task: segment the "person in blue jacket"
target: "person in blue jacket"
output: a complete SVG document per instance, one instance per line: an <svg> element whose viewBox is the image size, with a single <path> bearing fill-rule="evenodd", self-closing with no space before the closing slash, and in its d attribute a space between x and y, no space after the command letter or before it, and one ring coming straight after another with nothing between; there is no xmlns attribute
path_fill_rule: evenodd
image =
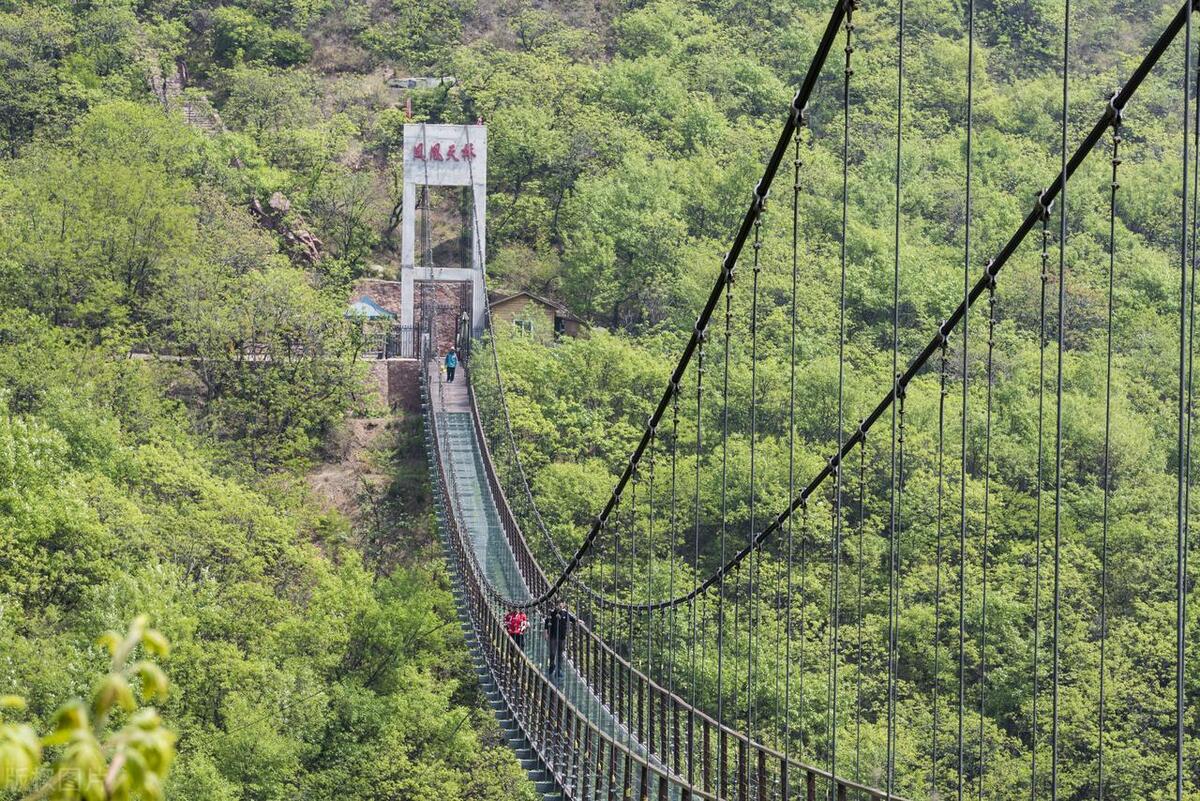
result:
<svg viewBox="0 0 1200 801"><path fill-rule="evenodd" d="M455 372L458 365L458 359L455 348L451 347L445 358L445 364L448 382L453 382L454 380Z"/></svg>

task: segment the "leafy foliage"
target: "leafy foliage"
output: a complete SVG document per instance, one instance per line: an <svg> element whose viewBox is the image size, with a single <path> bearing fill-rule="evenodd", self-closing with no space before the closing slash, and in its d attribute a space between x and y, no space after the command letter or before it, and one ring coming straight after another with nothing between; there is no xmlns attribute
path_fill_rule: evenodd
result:
<svg viewBox="0 0 1200 801"><path fill-rule="evenodd" d="M175 755L175 735L163 727L158 711L152 706L139 706L137 696L144 702L168 700L169 684L165 672L154 662L145 659L129 662L139 645L149 654L166 657L169 651L167 640L158 631L148 628L145 617L135 618L125 636L108 630L98 642L108 649L111 659L108 674L97 684L89 706L78 700L68 701L54 714L54 731L39 739L30 724L0 724L0 786L23 788L38 774L45 748L61 749L58 757L49 767L45 783L26 798L47 798L53 801L98 801L103 798L124 801L131 798L162 799L164 781ZM25 701L17 696L5 696L0 699L0 709L24 709ZM126 721L120 728L110 731L116 717Z"/></svg>
<svg viewBox="0 0 1200 801"><path fill-rule="evenodd" d="M441 574L410 532L429 529L419 468L394 462L395 480L367 533L306 500L302 473L361 395L356 342L340 317L348 280L396 271L406 100L419 120L489 124L489 262L494 289L526 289L560 299L595 325L589 338L561 342L500 332L498 344L517 442L546 520L565 546L576 543L635 442L706 296L829 11L813 0L614 3L440 0L117 0L101 3L0 0L0 345L0 624L14 633L0 649L0 692L18 691L41 726L98 666L85 635L148 612L176 645L165 719L183 738L167 791L186 798L522 797L532 792L475 708L460 640L444 624L453 617ZM1178 126L1184 60L1172 50L1127 111L1118 201L1109 595L1109 795L1154 799L1170 784L1171 563L1174 369L1180 188ZM734 285L727 420L708 404L696 418L689 372L679 421L676 493L701 508L699 567L689 538L660 547L651 596L710 568L770 514L822 465L836 443L842 186L841 64L819 78L800 158L795 410L792 414L790 175L779 174L761 233L757 345L749 346L752 278L744 260ZM1028 795L1034 646L1046 681L1045 608L1033 640L1037 548L1036 448L1038 420L1040 255L1034 241L1006 266L998 290L990 510L988 635L981 651L984 333L980 306L966 356L952 343L947 377L953 401L966 372L972 386L966 432L950 414L946 474L966 473L965 731L979 732L980 670L989 669L983 718L989 798ZM1103 386L1109 166L1097 155L1077 173L1070 190L1064 421L1062 686L1064 797L1094 794L1102 425L1094 410ZM963 291L966 19L958 4L908 3L901 216L900 361L921 347ZM978 3L971 269L1007 239L1058 165L1060 5L999 0ZM896 0L857 11L849 143L845 416L852 426L891 384ZM958 653L949 597L957 566L948 540L937 562L937 373L919 375L907 399L902 548L898 773L905 796L923 797L931 780L934 709L942 726L937 774L944 798L954 756L947 748ZM864 536L841 554L843 573L864 568L864 614L842 605L843 627L862 624L864 649L842 652L840 697L864 699L837 712L840 742L860 730L863 766L883 761L890 460L884 431L867 447L865 511L843 507L845 531ZM1175 6L1073 1L1069 141L1076 141ZM828 546L829 496L820 498L804 545L821 549L790 625L815 650L828 637ZM184 64L189 102L216 109L228 130L190 127L147 89L146 72L172 74ZM784 722L767 681L755 687L757 722L790 726L811 756L829 742L819 703ZM715 707L713 645L703 639L695 693ZM757 607L761 643L771 644L789 624L766 598ZM448 256L462 213L435 202L432 215ZM400 93L383 82L389 76L453 76L454 83ZM706 393L726 371L719 332L708 340ZM302 229L321 241L322 259L308 263L287 235ZM764 555L762 586L783 584L784 553ZM826 665L814 658L795 677L825 688ZM725 709L742 709L745 683L724 683ZM662 479L649 499L663 522L671 506ZM782 662L765 648L759 675L778 673ZM750 643L739 633L728 646L743 658ZM486 402L497 390L475 369ZM165 358L129 361L130 349Z"/></svg>

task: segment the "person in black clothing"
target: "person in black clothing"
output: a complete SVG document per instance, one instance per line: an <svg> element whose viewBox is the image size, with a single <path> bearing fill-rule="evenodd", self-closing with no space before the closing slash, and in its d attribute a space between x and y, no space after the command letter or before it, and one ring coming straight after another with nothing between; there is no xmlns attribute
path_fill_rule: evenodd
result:
<svg viewBox="0 0 1200 801"><path fill-rule="evenodd" d="M566 601L560 600L556 608L545 618L544 627L544 635L548 641L549 651L549 665L547 673L551 676L560 675L563 661L566 644L574 618L567 610Z"/></svg>

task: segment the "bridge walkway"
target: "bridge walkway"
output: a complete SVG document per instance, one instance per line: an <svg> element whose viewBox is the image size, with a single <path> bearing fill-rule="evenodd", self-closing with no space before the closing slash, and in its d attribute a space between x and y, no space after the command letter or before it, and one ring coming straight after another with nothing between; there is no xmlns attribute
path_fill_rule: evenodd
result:
<svg viewBox="0 0 1200 801"><path fill-rule="evenodd" d="M448 381L435 361L426 367L431 407L428 412L437 416L435 429L439 440L435 449L448 481L452 506L461 530L469 537L476 561L491 584L510 598L524 601L532 598L502 526L499 512L487 482L482 450L476 436L472 415L465 368L460 366L453 382ZM613 714L592 689L576 666L568 659L564 667L552 681L574 707L601 730L642 758L646 757L646 748ZM539 612L530 614L530 627L525 639L525 652L544 674L548 669L548 646L542 635L544 621ZM660 769L666 770L652 755L649 761ZM615 780L620 783L624 777L618 775ZM506 610L496 609L501 616Z"/></svg>

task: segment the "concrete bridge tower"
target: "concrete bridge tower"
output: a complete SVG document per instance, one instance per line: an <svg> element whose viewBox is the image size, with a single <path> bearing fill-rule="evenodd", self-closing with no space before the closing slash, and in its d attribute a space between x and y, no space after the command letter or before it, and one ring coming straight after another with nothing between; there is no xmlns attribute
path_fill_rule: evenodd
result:
<svg viewBox="0 0 1200 801"><path fill-rule="evenodd" d="M486 251L486 209L487 133L484 125L453 125L418 123L404 125L404 165L401 270L402 300L400 323L405 326L421 325L423 310L446 312L452 306L469 315L473 335L478 336L483 331L486 309L484 274ZM473 218L466 223L469 229L471 246L470 264L450 267L430 264L428 258L416 259L416 204L418 187L457 186L470 188Z"/></svg>

